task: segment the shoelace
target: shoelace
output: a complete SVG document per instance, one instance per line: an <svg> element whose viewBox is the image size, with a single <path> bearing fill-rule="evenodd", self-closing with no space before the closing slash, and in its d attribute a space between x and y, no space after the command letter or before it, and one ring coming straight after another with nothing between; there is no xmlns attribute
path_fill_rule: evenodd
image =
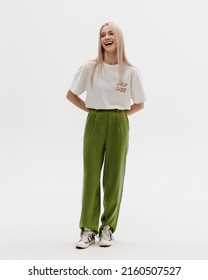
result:
<svg viewBox="0 0 208 280"><path fill-rule="evenodd" d="M98 234L94 236L97 237L100 241L101 236L105 238L107 241L109 237L108 236L108 232L109 232L112 239L116 244L117 242L112 234L111 230L109 228L108 230L104 229L103 229L100 236ZM103 231L107 231L106 234L103 234Z"/></svg>
<svg viewBox="0 0 208 280"><path fill-rule="evenodd" d="M92 239L93 233L90 231L84 231L82 234L80 241L82 241L86 243L91 241Z"/></svg>
<svg viewBox="0 0 208 280"><path fill-rule="evenodd" d="M113 240L113 236L111 230L109 229L105 229L105 227L102 231L101 235L104 239L108 241Z"/></svg>

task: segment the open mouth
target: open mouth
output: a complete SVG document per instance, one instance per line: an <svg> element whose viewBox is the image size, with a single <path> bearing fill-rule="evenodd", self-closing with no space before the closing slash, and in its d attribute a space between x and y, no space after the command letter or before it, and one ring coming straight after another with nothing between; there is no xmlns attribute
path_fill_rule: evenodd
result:
<svg viewBox="0 0 208 280"><path fill-rule="evenodd" d="M106 46L111 46L113 43L113 41L108 41L103 44Z"/></svg>

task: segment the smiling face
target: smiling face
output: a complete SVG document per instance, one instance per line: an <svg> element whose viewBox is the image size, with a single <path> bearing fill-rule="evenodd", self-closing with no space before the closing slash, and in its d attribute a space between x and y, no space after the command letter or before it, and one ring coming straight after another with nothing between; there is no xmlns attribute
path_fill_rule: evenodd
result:
<svg viewBox="0 0 208 280"><path fill-rule="evenodd" d="M117 48L117 44L114 32L113 31L110 27L109 25L104 25L106 26L103 26L100 33L100 37L102 48L103 48L105 52L110 53L115 53Z"/></svg>

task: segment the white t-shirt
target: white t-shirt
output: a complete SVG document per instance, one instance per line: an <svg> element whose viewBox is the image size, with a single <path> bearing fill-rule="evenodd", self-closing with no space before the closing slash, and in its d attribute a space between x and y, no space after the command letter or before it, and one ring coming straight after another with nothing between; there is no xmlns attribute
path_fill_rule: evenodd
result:
<svg viewBox="0 0 208 280"><path fill-rule="evenodd" d="M138 70L134 66L124 65L123 83L118 82L118 65L111 65L103 62L102 73L100 77L97 66L94 75L93 81L91 84L91 76L95 63L96 62L90 61L81 66L78 71L77 71L69 89L72 92L77 95L80 95L86 91L86 98L85 102L87 108L98 109L119 109L121 110L130 109L132 103L143 103L146 99L145 95Z"/></svg>

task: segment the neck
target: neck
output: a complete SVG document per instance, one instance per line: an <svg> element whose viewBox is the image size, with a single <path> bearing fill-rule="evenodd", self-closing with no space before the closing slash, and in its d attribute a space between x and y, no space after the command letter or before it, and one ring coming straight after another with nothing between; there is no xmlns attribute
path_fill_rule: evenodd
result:
<svg viewBox="0 0 208 280"><path fill-rule="evenodd" d="M108 64L114 65L118 63L117 61L117 57L115 53L106 53L105 51L104 58L104 62L106 62Z"/></svg>

